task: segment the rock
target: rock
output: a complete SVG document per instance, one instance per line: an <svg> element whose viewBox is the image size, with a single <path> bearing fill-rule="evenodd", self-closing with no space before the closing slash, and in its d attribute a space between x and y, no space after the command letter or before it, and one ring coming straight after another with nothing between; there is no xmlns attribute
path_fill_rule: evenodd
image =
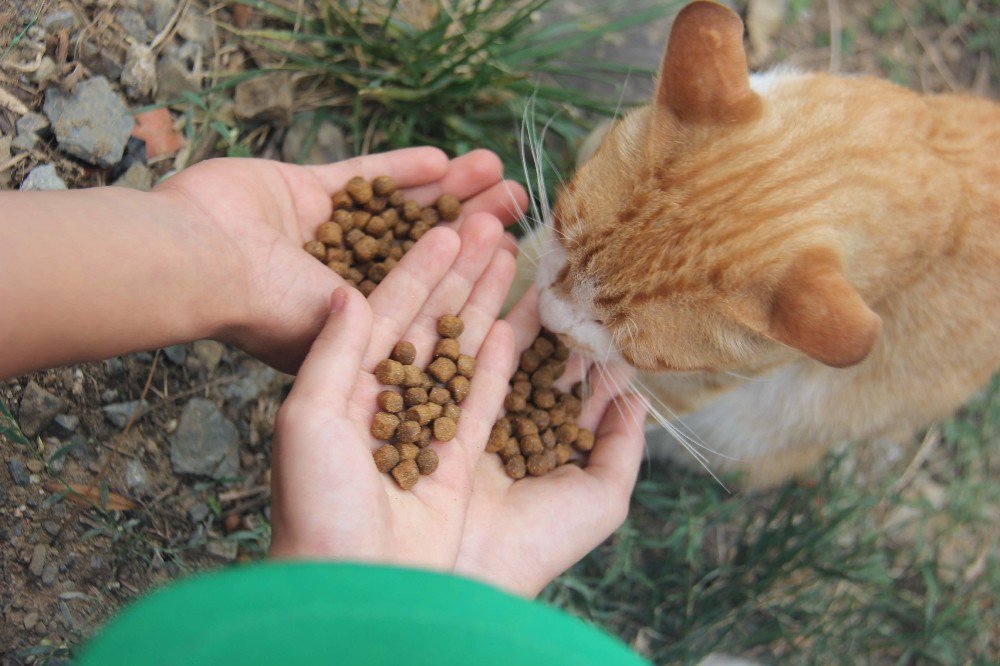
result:
<svg viewBox="0 0 1000 666"><path fill-rule="evenodd" d="M139 460L135 459L130 459L126 466L124 477L124 482L126 487L131 490L142 493L148 492L150 488L148 472Z"/></svg>
<svg viewBox="0 0 1000 666"><path fill-rule="evenodd" d="M205 502L200 502L189 509L188 514L190 522L194 525L200 524L206 520L210 512L209 506Z"/></svg>
<svg viewBox="0 0 1000 666"><path fill-rule="evenodd" d="M68 95L58 88L47 88L43 110L51 122L61 149L86 161L103 166L112 166L121 159L127 142L135 123L121 99L113 90L106 78L98 76L79 83L72 94Z"/></svg>
<svg viewBox="0 0 1000 666"><path fill-rule="evenodd" d="M147 44L152 37L151 32L147 26L145 20L140 12L135 9L127 7L123 7L117 11L116 21L132 39L141 44Z"/></svg>
<svg viewBox="0 0 1000 666"><path fill-rule="evenodd" d="M41 583L47 587L53 587L58 577L58 566L51 564L47 564L43 569L41 575Z"/></svg>
<svg viewBox="0 0 1000 666"><path fill-rule="evenodd" d="M125 367L123 362L120 357L113 357L104 361L106 371L110 377L119 377L125 373Z"/></svg>
<svg viewBox="0 0 1000 666"><path fill-rule="evenodd" d="M199 89L200 82L198 76L176 55L166 52L159 60L157 64L157 70L158 90L155 98L159 103L182 98L185 92L196 93Z"/></svg>
<svg viewBox="0 0 1000 666"><path fill-rule="evenodd" d="M163 350L166 357L173 363L177 365L183 365L187 357L187 350L186 345L181 344L165 347Z"/></svg>
<svg viewBox="0 0 1000 666"><path fill-rule="evenodd" d="M189 401L182 412L177 431L170 437L172 468L177 473L188 473L223 478L236 476L239 472L239 437L235 426L223 416L214 403L199 397Z"/></svg>
<svg viewBox="0 0 1000 666"><path fill-rule="evenodd" d="M246 374L238 380L231 383L223 390L227 398L233 401L234 407L238 410L256 399L275 384L279 376L276 371L262 363L255 361L250 361L241 367L241 374Z"/></svg>
<svg viewBox="0 0 1000 666"><path fill-rule="evenodd" d="M145 191L149 191L152 187L152 175L150 171L146 166L139 162L133 162L125 172L117 179L112 184L112 186L124 187L136 190Z"/></svg>
<svg viewBox="0 0 1000 666"><path fill-rule="evenodd" d="M39 618L39 614L36 612L31 612L24 616L23 623L25 629L31 631L38 624Z"/></svg>
<svg viewBox="0 0 1000 666"><path fill-rule="evenodd" d="M132 416L138 405L139 413L137 420L149 412L149 403L145 400L140 401L133 401L110 404L101 408L108 421L120 428L124 428Z"/></svg>
<svg viewBox="0 0 1000 666"><path fill-rule="evenodd" d="M107 388L101 392L100 398L103 403L108 404L115 402L118 397L119 393L118 389L114 388Z"/></svg>
<svg viewBox="0 0 1000 666"><path fill-rule="evenodd" d="M43 529L51 536L57 536L60 530L60 525L52 521L43 521Z"/></svg>
<svg viewBox="0 0 1000 666"><path fill-rule="evenodd" d="M54 166L46 164L35 167L24 180L19 189L23 191L34 190L67 190L67 185L58 175Z"/></svg>
<svg viewBox="0 0 1000 666"><path fill-rule="evenodd" d="M166 108L159 108L136 115L135 119L137 124L132 133L132 137L143 142L146 159L153 159L161 156L173 154L179 150L183 142L181 134L174 126L172 117Z"/></svg>
<svg viewBox="0 0 1000 666"><path fill-rule="evenodd" d="M121 77L121 82L130 98L144 98L153 95L157 88L156 58L152 50L146 45L139 43L133 43L128 49Z"/></svg>
<svg viewBox="0 0 1000 666"><path fill-rule="evenodd" d="M236 86L235 97L235 112L237 117L243 120L269 122L280 125L290 124L293 99L291 77L284 72L259 75Z"/></svg>
<svg viewBox="0 0 1000 666"><path fill-rule="evenodd" d="M63 400L44 389L33 380L28 383L23 393L18 418L21 429L27 437L35 437L47 427L55 416L64 406Z"/></svg>
<svg viewBox="0 0 1000 666"><path fill-rule="evenodd" d="M93 73L111 80L118 80L122 74L123 64L123 58L121 52L106 48L100 48L94 44L93 39L83 39L82 36L87 33L81 31L81 38L76 41L76 48L79 54L79 60Z"/></svg>
<svg viewBox="0 0 1000 666"><path fill-rule="evenodd" d="M44 567L47 554L47 547L43 544L36 544L33 549L29 565L29 570L31 574L37 577L42 575L42 572Z"/></svg>
<svg viewBox="0 0 1000 666"><path fill-rule="evenodd" d="M40 134L49 128L49 121L44 115L33 112L29 112L16 121L17 135L11 145L16 148L25 151L33 150L40 140Z"/></svg>
<svg viewBox="0 0 1000 666"><path fill-rule="evenodd" d="M199 44L209 53L213 47L215 31L213 22L209 19L195 6L191 5L178 22L177 27L178 34L187 41Z"/></svg>
<svg viewBox="0 0 1000 666"><path fill-rule="evenodd" d="M41 26L50 33L56 33L62 30L71 30L75 25L75 16L73 12L69 10L63 10L50 13L40 20Z"/></svg>
<svg viewBox="0 0 1000 666"><path fill-rule="evenodd" d="M40 473L44 468L44 466L42 462L36 459L30 459L25 466L31 473L36 474Z"/></svg>
<svg viewBox="0 0 1000 666"><path fill-rule="evenodd" d="M194 354L202 364L205 369L210 373L214 371L220 363L225 350L224 346L219 342L212 340L200 340L193 343L193 350Z"/></svg>
<svg viewBox="0 0 1000 666"><path fill-rule="evenodd" d="M232 561L236 559L238 552L238 543L234 541L220 540L213 540L206 543L206 551L209 553L227 561Z"/></svg>
<svg viewBox="0 0 1000 666"><path fill-rule="evenodd" d="M30 475L24 464L17 458L11 458L8 462L8 468L12 481L19 486L27 486L30 481Z"/></svg>
<svg viewBox="0 0 1000 666"><path fill-rule="evenodd" d="M58 414L54 419L54 424L60 428L65 433L70 433L75 431L79 425L80 419L78 415Z"/></svg>
<svg viewBox="0 0 1000 666"><path fill-rule="evenodd" d="M304 164L323 164L337 162L351 157L343 132L332 121L324 119L316 123L314 113L297 115L285 136L280 149L283 161Z"/></svg>
<svg viewBox="0 0 1000 666"><path fill-rule="evenodd" d="M59 70L55 62L51 57L46 55L42 59L37 70L29 74L30 80L35 83L39 83L54 82L58 81L60 77Z"/></svg>

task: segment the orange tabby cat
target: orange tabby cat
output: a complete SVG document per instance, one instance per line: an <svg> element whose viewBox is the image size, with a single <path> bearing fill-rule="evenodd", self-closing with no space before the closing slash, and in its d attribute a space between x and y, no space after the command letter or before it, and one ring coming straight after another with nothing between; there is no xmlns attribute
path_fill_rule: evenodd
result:
<svg viewBox="0 0 1000 666"><path fill-rule="evenodd" d="M551 227L528 242L527 253L540 255L536 278L542 322L594 357L622 358L643 372L642 380L708 448L722 455L706 455L713 470L742 470L749 487L772 485L814 464L832 444L910 430L951 413L1000 366L1000 107L988 101L959 95L923 96L880 80L782 72L750 77L746 68L740 18L713 1L688 4L674 23L653 103L621 118L557 199Z"/></svg>

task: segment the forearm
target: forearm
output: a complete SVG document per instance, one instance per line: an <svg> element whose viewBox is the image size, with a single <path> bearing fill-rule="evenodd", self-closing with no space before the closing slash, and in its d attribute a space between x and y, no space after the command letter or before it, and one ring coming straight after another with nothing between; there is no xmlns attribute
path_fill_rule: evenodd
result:
<svg viewBox="0 0 1000 666"><path fill-rule="evenodd" d="M218 290L225 284L226 257L211 257L212 248L194 215L172 194L105 187L67 192L0 192L0 377L8 377L47 367L109 357L118 354L211 336L233 320L235 304Z"/></svg>

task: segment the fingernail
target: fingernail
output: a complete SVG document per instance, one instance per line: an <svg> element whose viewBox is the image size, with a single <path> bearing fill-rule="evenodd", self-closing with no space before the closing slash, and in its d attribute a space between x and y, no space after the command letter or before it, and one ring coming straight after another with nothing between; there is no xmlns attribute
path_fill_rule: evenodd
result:
<svg viewBox="0 0 1000 666"><path fill-rule="evenodd" d="M343 309L346 302L347 296L345 288L337 288L332 294L330 300L330 314L335 313Z"/></svg>

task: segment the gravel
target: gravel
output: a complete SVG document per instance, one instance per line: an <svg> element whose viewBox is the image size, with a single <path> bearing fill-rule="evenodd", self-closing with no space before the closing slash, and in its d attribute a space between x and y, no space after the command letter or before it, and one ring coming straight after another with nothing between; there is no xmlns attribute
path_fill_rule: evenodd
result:
<svg viewBox="0 0 1000 666"><path fill-rule="evenodd" d="M33 190L64 190L68 189L66 184L58 175L54 166L46 164L35 167L28 175L21 184L20 189L24 191Z"/></svg>
<svg viewBox="0 0 1000 666"><path fill-rule="evenodd" d="M52 124L61 150L88 162L107 167L112 166L120 160L135 123L126 106L105 77L99 76L78 83L71 95L54 86L46 90L43 111Z"/></svg>
<svg viewBox="0 0 1000 666"><path fill-rule="evenodd" d="M45 429L62 409L65 403L62 399L49 392L34 381L30 381L24 391L21 401L18 419L22 432L29 438L35 437Z"/></svg>
<svg viewBox="0 0 1000 666"><path fill-rule="evenodd" d="M239 435L235 427L219 410L213 402L200 398L194 398L184 407L177 430L171 437L171 461L174 472L204 475L219 479L236 476L239 472Z"/></svg>

